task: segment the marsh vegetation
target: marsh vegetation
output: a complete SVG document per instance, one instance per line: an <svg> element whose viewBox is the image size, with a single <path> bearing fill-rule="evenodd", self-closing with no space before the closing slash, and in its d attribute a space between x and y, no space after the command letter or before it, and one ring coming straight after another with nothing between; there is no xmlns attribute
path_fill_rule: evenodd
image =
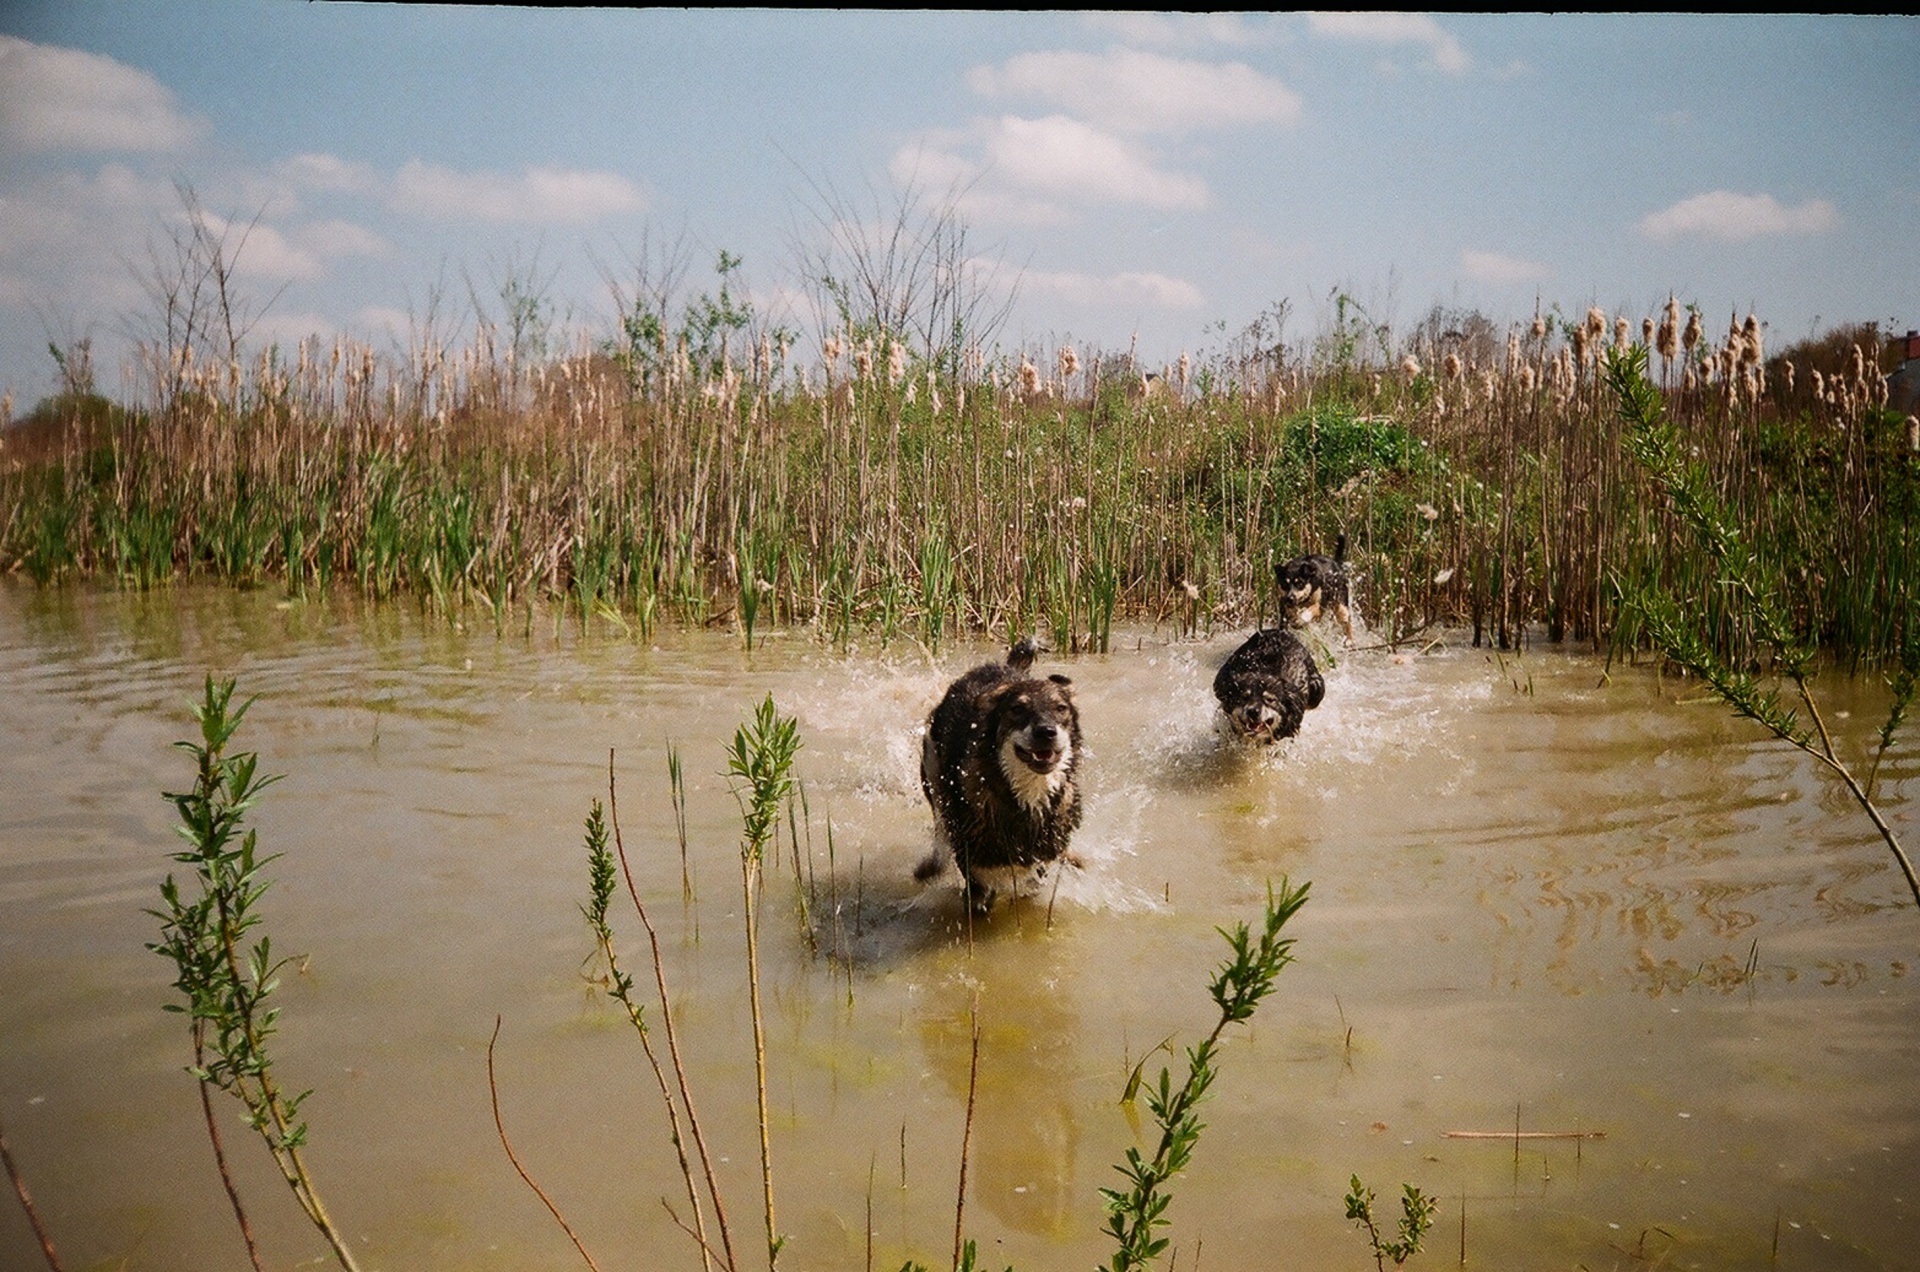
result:
<svg viewBox="0 0 1920 1272"><path fill-rule="evenodd" d="M1144 620L1191 634L1270 613L1272 564L1348 535L1365 612L1389 643L1447 624L1504 651L1541 637L1603 648L1642 643L1620 584L1708 596L1707 638L1737 658L1757 651L1755 631L1712 596L1707 570L1649 476L1632 460L1602 367L1608 353L1641 348L1680 442L1755 548L1797 634L1842 660L1876 662L1902 645L1920 572L1920 437L1886 406L1885 350L1873 324L1844 327L1769 356L1759 318L1735 315L1717 336L1698 310L1673 299L1649 314L1547 309L1510 326L1444 307L1398 332L1335 293L1317 331L1290 336L1285 301L1214 348L1165 366L1071 343L1010 349L992 342L1006 313L966 269L964 227L949 208L902 207L888 234L835 241L805 262L823 318L806 337L755 312L734 257L722 252L706 289L690 287L686 255L642 248L631 279L609 283L619 316L611 330L561 335L535 273L511 272L459 322L436 297L399 349L316 339L261 348L244 340L251 309L230 290L235 250L195 213L148 287L155 300L126 404L98 397L88 350L54 348L67 388L0 435L0 568L45 583L85 577L145 589L187 578L408 601L449 619L525 628L543 608L648 634L663 624L724 625L750 646L767 630L804 627L830 643L1040 630L1062 651L1109 649L1114 623Z"/></svg>

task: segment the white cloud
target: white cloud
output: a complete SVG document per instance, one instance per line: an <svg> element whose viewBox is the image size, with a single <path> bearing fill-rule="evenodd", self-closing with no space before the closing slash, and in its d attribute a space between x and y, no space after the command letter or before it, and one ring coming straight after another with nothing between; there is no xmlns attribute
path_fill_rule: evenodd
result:
<svg viewBox="0 0 1920 1272"><path fill-rule="evenodd" d="M12 275L14 288L31 300L84 296L91 316L138 303L142 294L134 273L148 264L147 244L155 228L178 216L179 198L171 182L143 177L125 165L113 163L93 174L65 173L0 192L0 262Z"/></svg>
<svg viewBox="0 0 1920 1272"><path fill-rule="evenodd" d="M1424 46L1438 69L1449 74L1461 74L1472 68L1472 59L1456 39L1429 15L1414 13L1369 12L1309 13L1308 25L1313 34L1328 38L1392 44L1414 44Z"/></svg>
<svg viewBox="0 0 1920 1272"><path fill-rule="evenodd" d="M76 252L103 226L156 216L162 208L178 202L171 185L145 180L123 165L111 163L92 176L67 172L38 182L0 192L0 259L34 254L49 258L65 253Z"/></svg>
<svg viewBox="0 0 1920 1272"><path fill-rule="evenodd" d="M394 206L429 218L538 223L584 223L619 214L643 211L648 202L640 189L626 178L610 173L534 168L517 175L492 172L465 172L412 159L395 176Z"/></svg>
<svg viewBox="0 0 1920 1272"><path fill-rule="evenodd" d="M336 321L316 312L284 312L270 307L250 322L247 332L247 344L251 347L278 345L283 351L296 350L301 341L311 339L323 344L328 343L338 333L339 325Z"/></svg>
<svg viewBox="0 0 1920 1272"><path fill-rule="evenodd" d="M340 219L331 219L305 223L292 232L297 241L309 251L327 258L358 256L378 257L388 255L392 250L391 244L379 235L361 226Z"/></svg>
<svg viewBox="0 0 1920 1272"><path fill-rule="evenodd" d="M961 211L984 220L1033 224L1067 224L1074 219L1073 207L1088 204L1135 204L1166 209L1203 208L1211 203L1211 193L1202 178L1162 169L1145 149L1067 116L1057 115L1035 120L1012 116L978 121L966 129L932 131L896 151L889 168L896 180L957 189Z"/></svg>
<svg viewBox="0 0 1920 1272"><path fill-rule="evenodd" d="M316 255L292 244L283 233L271 225L256 223L250 226L221 224L217 218L209 216L208 220L223 238L236 277L271 281L315 280L324 274L324 266Z"/></svg>
<svg viewBox="0 0 1920 1272"><path fill-rule="evenodd" d="M1545 264L1492 252L1464 249L1460 254L1459 265L1462 274L1473 281L1496 284L1513 284L1546 281L1551 275L1551 270Z"/></svg>
<svg viewBox="0 0 1920 1272"><path fill-rule="evenodd" d="M1201 208L1211 199L1201 178L1157 169L1136 147L1080 121L1057 115L1035 120L1003 115L988 136L988 153L995 169L1027 188L1099 202L1136 203L1162 208Z"/></svg>
<svg viewBox="0 0 1920 1272"><path fill-rule="evenodd" d="M1124 272L1104 277L1072 272L1028 272L1022 275L1021 284L1024 290L1055 296L1074 303L1089 305L1127 305L1179 309L1197 309L1205 305L1204 297L1198 287L1184 280L1153 272Z"/></svg>
<svg viewBox="0 0 1920 1272"><path fill-rule="evenodd" d="M1293 125L1303 111L1300 97L1285 85L1240 62L1214 63L1167 57L1130 48L1114 48L1102 54L1063 51L1020 54L999 66L977 66L968 73L968 84L980 95L1045 101L1101 126L1132 132L1182 133L1193 129L1260 124Z"/></svg>
<svg viewBox="0 0 1920 1272"><path fill-rule="evenodd" d="M1684 237L1701 237L1733 242L1771 236L1825 233L1840 223L1835 205L1824 199L1809 200L1794 207L1783 206L1771 195L1714 191L1694 196L1643 218L1639 227L1643 236L1662 242Z"/></svg>
<svg viewBox="0 0 1920 1272"><path fill-rule="evenodd" d="M298 188L315 191L337 191L353 193L368 193L377 190L381 183L377 174L367 165L351 162L326 153L308 152L284 160L275 166L275 176Z"/></svg>
<svg viewBox="0 0 1920 1272"><path fill-rule="evenodd" d="M32 43L12 36L0 37L0 146L29 151L61 150L106 151L177 151L189 145L202 130L202 123L182 112L172 92L149 74L106 57L76 50Z"/></svg>
<svg viewBox="0 0 1920 1272"><path fill-rule="evenodd" d="M404 340L415 325L415 316L396 307L379 305L370 305L362 308L356 316L357 324L378 334L394 340Z"/></svg>
<svg viewBox="0 0 1920 1272"><path fill-rule="evenodd" d="M212 213L204 214L209 227L222 242L237 276L270 281L306 281L324 277L328 260L354 256L382 256L392 250L386 240L365 228L342 220L313 221L284 228L259 218L248 222L227 220Z"/></svg>

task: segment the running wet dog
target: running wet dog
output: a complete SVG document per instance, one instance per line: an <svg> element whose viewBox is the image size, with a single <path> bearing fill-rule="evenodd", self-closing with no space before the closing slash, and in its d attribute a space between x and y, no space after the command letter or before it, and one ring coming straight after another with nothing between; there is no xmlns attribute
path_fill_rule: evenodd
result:
<svg viewBox="0 0 1920 1272"><path fill-rule="evenodd" d="M975 913L986 914L996 897L1036 881L1069 856L1068 841L1083 817L1078 774L1083 738L1070 678L1056 674L1040 678L1030 674L1038 648L1025 638L1013 646L1003 662L980 664L953 682L929 718L922 749L921 786L934 815L938 848L914 873L923 880L934 877L951 855Z"/></svg>
<svg viewBox="0 0 1920 1272"><path fill-rule="evenodd" d="M1263 746L1297 734L1307 711L1318 706L1324 698L1325 682L1305 644L1288 629L1278 628L1256 631L1223 663L1214 680L1213 692L1236 737Z"/></svg>
<svg viewBox="0 0 1920 1272"><path fill-rule="evenodd" d="M1330 610L1341 625L1349 644L1353 637L1349 580L1345 569L1346 537L1344 533L1338 536L1333 554L1306 554L1276 565L1275 575L1283 623L1298 627L1309 626Z"/></svg>

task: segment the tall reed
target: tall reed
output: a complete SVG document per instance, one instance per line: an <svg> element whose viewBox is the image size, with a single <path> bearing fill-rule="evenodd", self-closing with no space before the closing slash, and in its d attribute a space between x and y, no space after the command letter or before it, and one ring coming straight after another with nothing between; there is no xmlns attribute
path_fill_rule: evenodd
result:
<svg viewBox="0 0 1920 1272"><path fill-rule="evenodd" d="M1507 648L1539 637L1604 645L1636 636L1607 581L1617 573L1689 587L1705 582L1656 492L1628 457L1602 381L1594 323L1548 317L1502 336L1490 322L1430 323L1400 337L1350 306L1307 347L1202 358L1177 390L1126 355L1091 353L1054 378L1033 369L1068 362L1036 349L928 360L851 332L829 333L832 357L811 368L772 354L743 357L703 326L705 346L661 335L640 365L621 340L586 340L528 362L483 326L467 348L422 344L396 356L333 340L231 361L148 349L132 407L74 394L44 402L0 447L0 566L49 585L86 577L143 589L197 576L295 593L402 597L455 619L476 607L500 629L543 606L647 634L659 623L730 623L751 646L776 626L805 626L835 644L914 633L931 647L958 633L1047 627L1061 648L1107 648L1116 621L1172 621L1182 630L1253 622L1267 599L1273 561L1348 536L1359 601L1371 628L1390 642L1432 623L1465 623L1482 641ZM1797 628L1836 654L1878 661L1899 645L1892 616L1920 578L1920 459L1882 403L1876 348L1845 369L1796 379L1756 360L1742 322L1724 347L1674 337L1660 396L1727 504L1812 565L1805 577L1783 578ZM1733 615L1714 614L1714 637L1732 649L1748 637Z"/></svg>

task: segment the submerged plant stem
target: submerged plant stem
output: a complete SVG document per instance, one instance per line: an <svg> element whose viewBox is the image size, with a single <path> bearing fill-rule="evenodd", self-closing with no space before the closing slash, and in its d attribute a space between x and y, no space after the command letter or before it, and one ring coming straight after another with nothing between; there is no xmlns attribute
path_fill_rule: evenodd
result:
<svg viewBox="0 0 1920 1272"><path fill-rule="evenodd" d="M494 1029L490 1037L487 1052L488 1081L493 1115L499 1139L510 1162L519 1176L537 1196L566 1234L588 1266L595 1272L600 1272L597 1265L559 1209L542 1187L531 1177L519 1160L508 1137L501 1112L494 1060L495 1049L502 1025L502 1018L497 1015Z"/></svg>
<svg viewBox="0 0 1920 1272"><path fill-rule="evenodd" d="M51 1272L64 1272L54 1244L31 1197L5 1138L4 1126L0 1126L0 1160L37 1240Z"/></svg>

